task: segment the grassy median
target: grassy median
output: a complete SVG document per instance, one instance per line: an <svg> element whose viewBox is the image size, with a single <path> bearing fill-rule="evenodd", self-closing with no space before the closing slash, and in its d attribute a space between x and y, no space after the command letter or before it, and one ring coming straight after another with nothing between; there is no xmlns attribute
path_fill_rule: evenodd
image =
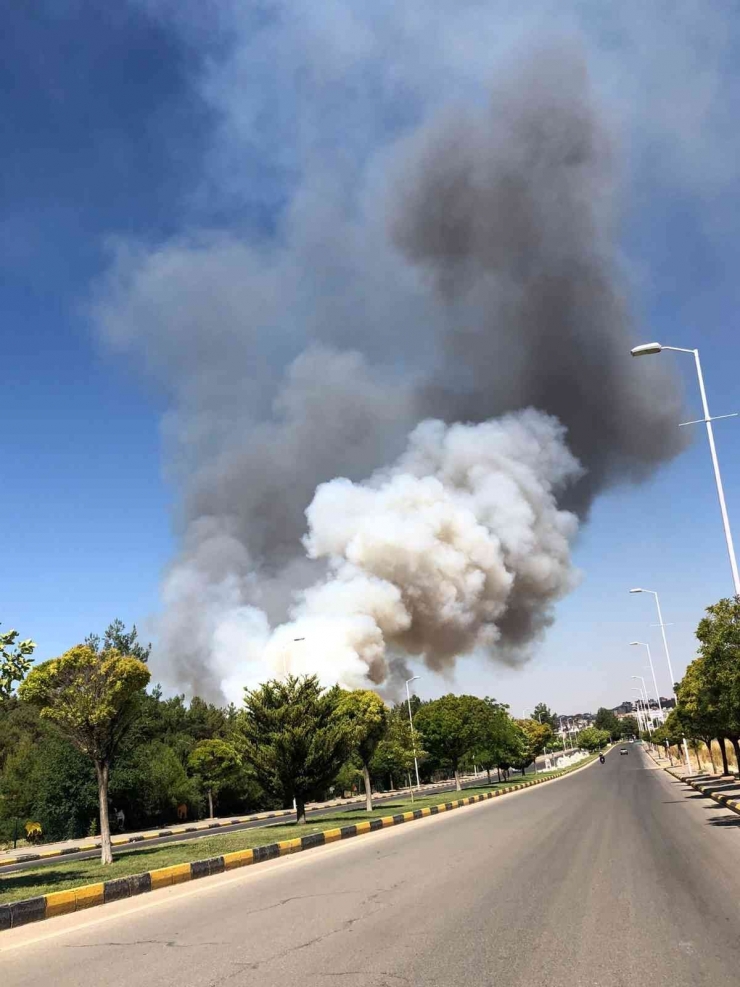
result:
<svg viewBox="0 0 740 987"><path fill-rule="evenodd" d="M63 858L58 864L0 875L0 903L6 903L102 881L128 876L176 864L205 859L233 851L252 848L328 830L373 818L387 816L509 787L534 779L534 775L512 777L509 782L465 789L461 792L435 792L412 799L404 797L379 803L371 814L363 810L341 811L317 818L300 827L293 823L267 825L225 834L211 834L188 840L154 847L118 851L111 865L103 867L97 858L77 861ZM541 772L537 777L546 778L558 772Z"/></svg>

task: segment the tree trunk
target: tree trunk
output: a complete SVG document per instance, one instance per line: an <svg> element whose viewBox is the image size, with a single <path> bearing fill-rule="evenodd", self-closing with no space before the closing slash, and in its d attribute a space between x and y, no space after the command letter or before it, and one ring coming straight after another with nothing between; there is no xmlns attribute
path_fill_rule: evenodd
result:
<svg viewBox="0 0 740 987"><path fill-rule="evenodd" d="M727 758L727 754L725 745L725 741L724 737L718 739L723 765L723 774L726 775L730 774Z"/></svg>
<svg viewBox="0 0 740 987"><path fill-rule="evenodd" d="M736 769L740 772L740 742L737 737L733 737L731 740L736 759Z"/></svg>
<svg viewBox="0 0 740 987"><path fill-rule="evenodd" d="M367 765L363 763L363 774L366 798L366 810L369 812L373 810L372 795L371 782L369 770Z"/></svg>
<svg viewBox="0 0 740 987"><path fill-rule="evenodd" d="M295 799L297 824L306 824L306 817L305 802L303 796L296 794Z"/></svg>
<svg viewBox="0 0 740 987"><path fill-rule="evenodd" d="M455 768L454 773L455 782L455 786L457 791L461 791L462 789L459 772L457 768Z"/></svg>
<svg viewBox="0 0 740 987"><path fill-rule="evenodd" d="M498 783L500 784L502 779L501 778L501 770L499 766L497 766Z"/></svg>
<svg viewBox="0 0 740 987"><path fill-rule="evenodd" d="M101 864L106 865L112 863L112 853L110 827L108 808L108 786L109 768L108 764L95 762L98 785L99 811L101 838Z"/></svg>
<svg viewBox="0 0 740 987"><path fill-rule="evenodd" d="M487 774L487 778L489 786L491 785L491 773L490 768L486 768Z"/></svg>
<svg viewBox="0 0 740 987"><path fill-rule="evenodd" d="M210 787L208 790L209 816L209 820L214 818L214 810L213 803L212 790Z"/></svg>
<svg viewBox="0 0 740 987"><path fill-rule="evenodd" d="M709 756L711 762L712 770L712 774L716 774L716 766L714 754L712 746L711 738L709 741L705 741L705 744L708 750Z"/></svg>
<svg viewBox="0 0 740 987"><path fill-rule="evenodd" d="M392 774L390 775L389 776L389 780L390 784L389 791L393 791L394 789L394 785L393 778Z"/></svg>

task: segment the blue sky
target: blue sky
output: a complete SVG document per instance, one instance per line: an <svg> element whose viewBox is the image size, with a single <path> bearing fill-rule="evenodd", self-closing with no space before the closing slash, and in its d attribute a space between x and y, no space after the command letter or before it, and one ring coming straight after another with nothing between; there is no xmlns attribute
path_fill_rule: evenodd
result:
<svg viewBox="0 0 740 987"><path fill-rule="evenodd" d="M39 657L51 657L117 616L142 627L158 612L161 575L178 547L178 513L183 498L164 436L172 407L184 399L166 370L178 357L145 333L136 346L110 345L118 330L100 329L93 305L114 268L113 252L122 243L151 253L198 230L237 235L252 244L269 244L277 215L297 189L304 157L310 153L364 160L369 147L382 148L441 98L447 78L452 94L473 92L485 82L485 65L532 31L577 30L592 63L596 87L612 111L620 137L623 173L621 244L641 336L677 346L700 346L713 414L739 411L736 254L740 223L736 136L730 126L739 82L735 21L722 5L676 4L670 26L659 11L625 3L618 22L591 18L587 4L533 4L527 19L510 4L461 3L452 40L441 5L407 4L409 33L428 16L419 37L429 57L393 49L404 5L378 4L376 14L333 2L320 15L299 3L295 19L280 5L134 3L103 7L86 0L47 3L12 4L4 19L9 36L0 70L3 149L0 315L5 369L2 440L5 471L0 496L5 566L0 591L0 621L39 641ZM695 442L681 457L640 486L617 488L598 500L574 552L584 580L558 608L558 620L530 666L515 672L471 659L461 662L453 688L496 695L518 711L543 699L562 711L612 705L626 697L644 662L627 643L634 638L652 641L663 694L668 685L650 598L628 596L631 584L660 590L677 671L693 656L692 632L705 606L732 590L705 435L695 425ZM715 427L730 512L740 541L740 420L728 419ZM349 128L345 105L312 88L319 73L344 79L357 96ZM680 368L691 417L698 417L698 395L690 359L663 353ZM424 672L419 694L438 695L447 684ZM488 53L470 28L478 22L497 36ZM281 59L289 60L306 74L277 71ZM397 78L401 99L389 93L389 77ZM429 78L436 57L448 68Z"/></svg>

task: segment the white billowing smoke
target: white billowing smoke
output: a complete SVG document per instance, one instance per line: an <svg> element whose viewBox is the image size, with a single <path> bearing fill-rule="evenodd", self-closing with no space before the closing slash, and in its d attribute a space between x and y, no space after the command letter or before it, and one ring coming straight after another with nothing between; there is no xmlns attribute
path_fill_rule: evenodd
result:
<svg viewBox="0 0 740 987"><path fill-rule="evenodd" d="M565 444L563 427L551 416L530 409L472 426L425 420L412 432L406 452L391 466L378 471L362 484L339 478L320 485L306 513L310 530L304 540L309 558L328 560L328 576L300 594L291 614L292 621L277 628L266 645L265 658L276 672L316 672L325 680L353 688L385 684L391 676L389 658L395 652L420 655L431 669L439 671L452 666L456 657L478 651L502 657L507 652L506 615L511 606L535 605L543 627L551 621L551 605L573 587L575 579L569 549L578 526L576 515L558 508L556 495L583 472Z"/></svg>

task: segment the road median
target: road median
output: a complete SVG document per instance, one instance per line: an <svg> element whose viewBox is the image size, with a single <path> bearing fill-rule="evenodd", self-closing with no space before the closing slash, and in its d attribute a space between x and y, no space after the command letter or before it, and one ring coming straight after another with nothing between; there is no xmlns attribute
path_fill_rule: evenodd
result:
<svg viewBox="0 0 740 987"><path fill-rule="evenodd" d="M253 822L290 819L296 814L293 809L277 809L238 816L215 819L113 836L111 842L113 848L117 850L129 848L136 844L178 835L190 836ZM19 852L7 852L0 856L0 868L20 864L71 856L101 848L100 838L82 840L76 844ZM318 809L336 808L363 804L366 799L363 795L331 800L321 803L310 803L306 807L309 812ZM425 794L450 786L448 781L423 785L421 789ZM389 794L394 798L408 794L411 789L400 789Z"/></svg>
<svg viewBox="0 0 740 987"><path fill-rule="evenodd" d="M173 885L255 864L337 842L497 798L558 779L593 763L595 756L570 767L525 781L451 801L384 816L287 839L183 863L178 863L144 872L44 894L0 904L0 931L97 906Z"/></svg>

